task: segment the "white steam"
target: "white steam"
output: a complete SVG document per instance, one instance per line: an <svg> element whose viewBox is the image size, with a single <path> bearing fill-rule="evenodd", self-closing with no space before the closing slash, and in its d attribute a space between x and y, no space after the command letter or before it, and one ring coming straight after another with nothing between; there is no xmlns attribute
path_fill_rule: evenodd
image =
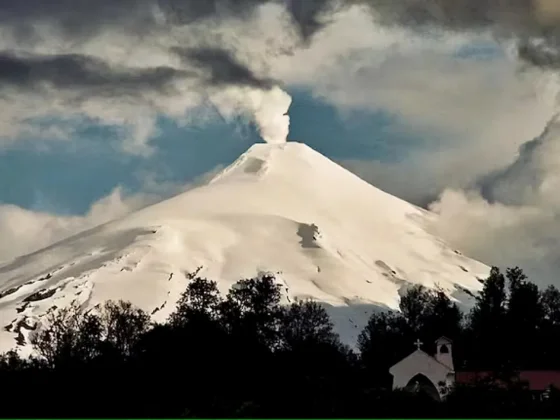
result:
<svg viewBox="0 0 560 420"><path fill-rule="evenodd" d="M254 91L250 96L253 108L255 122L259 129L260 134L264 141L272 144L285 143L289 134L290 118L287 113L291 104L292 99L289 94L277 87L269 91Z"/></svg>
<svg viewBox="0 0 560 420"><path fill-rule="evenodd" d="M289 134L290 117L287 113L291 104L292 100L291 96L277 86L267 90L263 90L244 87L235 87L215 93L211 98L216 107L225 119L230 119L242 112L252 119L256 125L263 140L270 144L276 144L285 143Z"/></svg>

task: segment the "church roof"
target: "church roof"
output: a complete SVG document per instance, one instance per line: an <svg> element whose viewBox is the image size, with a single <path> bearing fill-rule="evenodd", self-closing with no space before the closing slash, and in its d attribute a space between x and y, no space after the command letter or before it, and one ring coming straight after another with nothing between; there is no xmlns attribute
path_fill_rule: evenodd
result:
<svg viewBox="0 0 560 420"><path fill-rule="evenodd" d="M433 356L420 349L418 349L413 352L396 363L391 367L391 369L416 354L420 354L421 355L429 358L449 371L454 371L451 368L438 360Z"/></svg>

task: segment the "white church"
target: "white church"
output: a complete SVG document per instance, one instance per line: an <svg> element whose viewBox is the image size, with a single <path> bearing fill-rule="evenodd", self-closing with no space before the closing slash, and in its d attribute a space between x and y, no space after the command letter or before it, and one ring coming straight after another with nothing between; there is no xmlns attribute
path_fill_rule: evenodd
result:
<svg viewBox="0 0 560 420"><path fill-rule="evenodd" d="M455 382L455 373L452 354L452 341L445 337L441 337L436 342L436 354L432 356L425 352L420 348L423 343L417 340L416 344L417 348L414 352L400 361L390 368L389 372L393 377L393 389L404 389L412 391L422 390L437 400L441 400L444 396L444 389L453 386Z"/></svg>
<svg viewBox="0 0 560 420"><path fill-rule="evenodd" d="M393 389L403 389L411 391L421 391L425 392L440 402L445 396L445 390L452 388L455 384L474 384L477 380L492 377L492 372L486 371L456 371L454 367L452 349L452 341L446 337L440 337L436 342L436 352L433 357L419 348L424 344L417 339L416 343L417 349L412 353L391 367L389 371L393 378ZM560 390L560 371L552 370L523 370L515 373L515 378L524 384L533 393L535 398L541 399L546 397L548 391L553 387Z"/></svg>

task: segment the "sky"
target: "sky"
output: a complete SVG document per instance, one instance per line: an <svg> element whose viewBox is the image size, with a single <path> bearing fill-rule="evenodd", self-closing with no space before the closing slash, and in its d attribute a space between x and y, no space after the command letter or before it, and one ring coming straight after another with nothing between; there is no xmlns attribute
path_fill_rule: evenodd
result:
<svg viewBox="0 0 560 420"><path fill-rule="evenodd" d="M0 6L0 211L0 261L13 258L200 184L257 142L301 141L307 144L383 190L440 214L440 219L431 229L454 247L490 265L523 267L537 284L560 284L556 276L560 263L560 201L556 198L560 180L560 123L556 122L558 86L560 9L553 0L520 0L514 3L485 0L428 0L420 5L410 0L389 3L378 0L305 0L266 1L124 0L120 2L81 0L70 7L65 0L46 7L47 2L22 0L10 6Z"/></svg>

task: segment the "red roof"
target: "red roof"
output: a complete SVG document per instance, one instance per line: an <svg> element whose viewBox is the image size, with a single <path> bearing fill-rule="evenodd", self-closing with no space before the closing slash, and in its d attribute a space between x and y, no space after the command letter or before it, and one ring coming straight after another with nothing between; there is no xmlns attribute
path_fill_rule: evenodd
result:
<svg viewBox="0 0 560 420"><path fill-rule="evenodd" d="M518 374L518 379L522 382L526 382L530 390L539 391L544 391L551 385L559 389L560 389L560 371L520 371ZM470 371L472 372L464 371L462 372L458 371L455 378L457 383L462 384L472 384L478 380L482 380L491 376L493 372L483 371Z"/></svg>

